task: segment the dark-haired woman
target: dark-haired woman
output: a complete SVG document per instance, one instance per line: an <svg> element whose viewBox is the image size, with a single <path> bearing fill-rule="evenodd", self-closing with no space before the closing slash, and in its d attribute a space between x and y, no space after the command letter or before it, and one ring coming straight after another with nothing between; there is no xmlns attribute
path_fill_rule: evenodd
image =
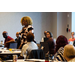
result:
<svg viewBox="0 0 75 75"><path fill-rule="evenodd" d="M49 54L53 56L55 51L55 44L52 33L48 31L46 32L46 36L48 40L46 42L48 43L49 47Z"/></svg>
<svg viewBox="0 0 75 75"><path fill-rule="evenodd" d="M67 60L63 57L64 47L64 46L68 44L68 41L66 37L62 35L61 35L57 38L56 43L56 52L54 56L54 61L63 61L61 62L65 61Z"/></svg>

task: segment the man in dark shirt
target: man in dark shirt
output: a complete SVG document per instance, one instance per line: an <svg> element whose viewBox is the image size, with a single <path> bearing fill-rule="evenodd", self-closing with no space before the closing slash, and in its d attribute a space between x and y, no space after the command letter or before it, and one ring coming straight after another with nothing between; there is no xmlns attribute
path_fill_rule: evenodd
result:
<svg viewBox="0 0 75 75"><path fill-rule="evenodd" d="M16 35L17 38L15 40L17 43L17 47L18 49L21 43L21 37L19 37L19 32L17 32Z"/></svg>
<svg viewBox="0 0 75 75"><path fill-rule="evenodd" d="M14 39L9 36L8 35L8 34L5 30L2 34L5 39L4 43L4 47L10 48L9 47L10 43L16 41Z"/></svg>

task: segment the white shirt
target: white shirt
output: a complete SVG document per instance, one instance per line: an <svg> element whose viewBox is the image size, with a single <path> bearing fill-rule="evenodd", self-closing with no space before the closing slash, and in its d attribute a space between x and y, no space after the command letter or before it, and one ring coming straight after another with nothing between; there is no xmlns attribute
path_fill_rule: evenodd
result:
<svg viewBox="0 0 75 75"><path fill-rule="evenodd" d="M25 44L22 48L22 50L20 56L23 56L23 51L25 53L27 49L28 51L38 49L38 47L36 43L32 42L27 42L27 44Z"/></svg>
<svg viewBox="0 0 75 75"><path fill-rule="evenodd" d="M41 40L41 42L44 42L45 35Z"/></svg>

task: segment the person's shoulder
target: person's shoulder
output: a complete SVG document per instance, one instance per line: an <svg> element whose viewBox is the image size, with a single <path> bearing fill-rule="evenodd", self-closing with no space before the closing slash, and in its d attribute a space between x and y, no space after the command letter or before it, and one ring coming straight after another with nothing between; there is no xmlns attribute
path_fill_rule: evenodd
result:
<svg viewBox="0 0 75 75"><path fill-rule="evenodd" d="M32 25L28 25L27 29L28 28L33 28L33 26Z"/></svg>
<svg viewBox="0 0 75 75"><path fill-rule="evenodd" d="M36 46L38 45L34 42L30 42L34 45Z"/></svg>
<svg viewBox="0 0 75 75"><path fill-rule="evenodd" d="M35 44L37 44L33 41L29 43Z"/></svg>
<svg viewBox="0 0 75 75"><path fill-rule="evenodd" d="M6 36L9 38L11 36Z"/></svg>
<svg viewBox="0 0 75 75"><path fill-rule="evenodd" d="M71 39L70 37L68 41L72 41L72 37Z"/></svg>
<svg viewBox="0 0 75 75"><path fill-rule="evenodd" d="M49 38L49 40L53 40L53 38Z"/></svg>
<svg viewBox="0 0 75 75"><path fill-rule="evenodd" d="M64 50L64 47L60 47L59 50Z"/></svg>
<svg viewBox="0 0 75 75"><path fill-rule="evenodd" d="M38 47L36 43L34 42L32 42L35 48L36 47L38 50Z"/></svg>
<svg viewBox="0 0 75 75"><path fill-rule="evenodd" d="M54 39L53 38L49 38L48 41L50 41L54 42Z"/></svg>
<svg viewBox="0 0 75 75"><path fill-rule="evenodd" d="M8 36L6 37L10 39L11 38L12 40L12 37Z"/></svg>

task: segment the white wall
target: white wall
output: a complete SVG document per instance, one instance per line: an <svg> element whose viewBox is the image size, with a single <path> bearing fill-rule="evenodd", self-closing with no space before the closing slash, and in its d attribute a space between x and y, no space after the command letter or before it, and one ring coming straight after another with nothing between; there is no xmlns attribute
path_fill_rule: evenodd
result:
<svg viewBox="0 0 75 75"><path fill-rule="evenodd" d="M42 27L41 32L42 30L41 35L44 36L44 31L51 31L51 26L52 20L52 16L50 12L42 12L42 22L41 20Z"/></svg>
<svg viewBox="0 0 75 75"><path fill-rule="evenodd" d="M52 32L54 36L52 37L56 38L61 35L67 36L66 37L68 40L71 36L71 31L67 33L66 31L67 25L68 23L69 25L69 29L71 29L71 12L53 12L52 15L52 19L51 32ZM69 14L69 17L66 16Z"/></svg>
<svg viewBox="0 0 75 75"><path fill-rule="evenodd" d="M54 38L56 39L57 37L57 12L52 12L52 18L51 31L52 33Z"/></svg>
<svg viewBox="0 0 75 75"><path fill-rule="evenodd" d="M61 35L65 35L67 22L67 17L66 19L67 15L68 14L64 13L60 12L62 13L58 12L57 15L57 36Z"/></svg>
<svg viewBox="0 0 75 75"><path fill-rule="evenodd" d="M64 35L68 40L71 36L71 32L72 31L68 32L66 30L68 23L69 25L69 29L71 30L71 13L69 12L58 12L57 15L57 36L62 35ZM69 13L69 17L67 16Z"/></svg>

